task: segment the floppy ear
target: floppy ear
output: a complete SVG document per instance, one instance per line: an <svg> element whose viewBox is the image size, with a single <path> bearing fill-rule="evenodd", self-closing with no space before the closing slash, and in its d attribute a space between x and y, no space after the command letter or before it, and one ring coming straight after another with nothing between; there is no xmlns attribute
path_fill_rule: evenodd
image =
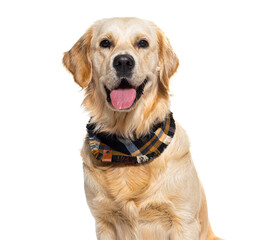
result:
<svg viewBox="0 0 257 240"><path fill-rule="evenodd" d="M92 77L92 66L90 52L90 48L92 36L92 29L89 29L75 44L69 51L64 53L63 62L64 66L72 73L75 81L78 84L83 88L87 87Z"/></svg>
<svg viewBox="0 0 257 240"><path fill-rule="evenodd" d="M169 80L171 76L175 73L179 65L179 61L170 44L168 39L160 29L157 29L157 33L159 49L160 72L160 80L161 82L168 91L169 89Z"/></svg>

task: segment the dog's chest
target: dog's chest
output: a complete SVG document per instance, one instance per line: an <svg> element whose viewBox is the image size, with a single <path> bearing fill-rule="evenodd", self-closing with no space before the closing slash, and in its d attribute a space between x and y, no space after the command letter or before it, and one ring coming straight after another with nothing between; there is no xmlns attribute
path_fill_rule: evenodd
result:
<svg viewBox="0 0 257 240"><path fill-rule="evenodd" d="M172 224L173 212L172 205L167 198L166 200L162 193L162 189L159 180L162 180L162 174L165 174L165 170L160 170L161 167L157 170L162 172L157 179L156 174L152 168L152 166L146 164L138 166L130 167L108 169L102 173L102 180L104 183L103 189L105 190L106 195L103 199L102 197L96 210L101 212L101 215L108 215L107 221L111 221L116 228L117 233L120 237L119 240L127 232L135 234L131 239L159 239L165 239ZM155 230L150 230L153 223L155 224Z"/></svg>
<svg viewBox="0 0 257 240"><path fill-rule="evenodd" d="M151 181L152 174L149 166L145 165L130 167L116 168L112 168L107 171L102 175L104 182L105 187L105 191L107 191L108 195L112 197L121 201L128 201L133 200L133 201L137 198L147 190Z"/></svg>

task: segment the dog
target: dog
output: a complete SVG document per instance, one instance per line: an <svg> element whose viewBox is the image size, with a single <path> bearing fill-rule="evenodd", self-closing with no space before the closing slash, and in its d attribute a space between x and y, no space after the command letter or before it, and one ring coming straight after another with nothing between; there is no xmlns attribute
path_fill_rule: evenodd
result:
<svg viewBox="0 0 257 240"><path fill-rule="evenodd" d="M176 71L179 65L179 61L168 40L160 28L152 22L136 18L113 18L100 20L94 23L69 51L64 53L63 64L73 76L76 83L85 90L85 98L83 104L89 112L91 117L87 127L88 133L81 151L83 162L85 185L85 191L88 204L96 222L97 240L218 240L211 228L208 218L206 198L191 158L189 141L185 131L178 122L173 119L173 115L170 111L169 90L169 80Z"/></svg>

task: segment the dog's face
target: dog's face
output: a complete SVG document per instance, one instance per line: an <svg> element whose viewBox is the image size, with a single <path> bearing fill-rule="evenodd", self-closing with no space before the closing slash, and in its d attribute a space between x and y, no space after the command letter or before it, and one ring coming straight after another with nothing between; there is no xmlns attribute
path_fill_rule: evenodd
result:
<svg viewBox="0 0 257 240"><path fill-rule="evenodd" d="M104 89L106 93L106 98L109 105L113 110L126 111L130 110L134 107L144 91L146 92L153 82L155 73L158 65L158 50L157 37L153 29L148 25L150 24L143 21L138 22L136 19L129 19L121 21L117 19L115 20L109 20L102 22L101 26L97 30L97 34L93 35L92 42L92 61L97 79L99 79L100 87Z"/></svg>
<svg viewBox="0 0 257 240"><path fill-rule="evenodd" d="M82 87L87 89L88 94L91 94L94 99L95 105L97 105L96 101L106 106L111 111L129 112L136 108L138 104L143 101L142 95L150 95L160 91L164 94L168 93L169 79L177 69L178 65L178 60L171 47L167 39L158 27L149 21L133 18L115 18L101 20L95 23L79 40L70 51L65 53L63 60L64 64L67 68L74 76L75 81Z"/></svg>

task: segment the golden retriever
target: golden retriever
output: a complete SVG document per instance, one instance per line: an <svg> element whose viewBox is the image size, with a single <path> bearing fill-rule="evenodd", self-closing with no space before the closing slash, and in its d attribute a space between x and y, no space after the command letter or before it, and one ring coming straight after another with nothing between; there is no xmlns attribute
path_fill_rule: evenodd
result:
<svg viewBox="0 0 257 240"><path fill-rule="evenodd" d="M145 137L152 132L157 123L163 123L170 113L169 92L169 79L177 70L179 62L168 40L160 29L153 23L145 20L134 18L113 18L96 21L87 31L63 57L63 62L65 66L73 75L75 82L85 89L86 96L83 104L90 113L91 134L103 134L107 137L114 137L124 142L144 141ZM191 158L189 141L185 131L176 121L174 135L163 151L158 153L158 157L132 163L126 162L112 162L112 152L103 150L102 160L97 159L89 144L89 137L87 136L81 152L84 167L85 189L88 204L96 221L96 231L98 240L217 240L211 229L208 218L206 198ZM103 144L108 145L108 141Z"/></svg>

